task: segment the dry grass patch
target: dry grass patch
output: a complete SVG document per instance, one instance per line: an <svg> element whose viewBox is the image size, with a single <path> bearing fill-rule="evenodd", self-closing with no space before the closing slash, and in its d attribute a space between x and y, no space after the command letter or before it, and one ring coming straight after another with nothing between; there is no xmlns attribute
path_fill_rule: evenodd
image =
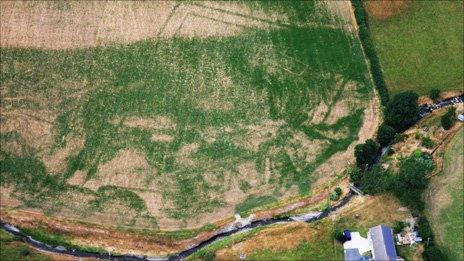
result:
<svg viewBox="0 0 464 261"><path fill-rule="evenodd" d="M366 4L365 4L370 15L379 20L386 20L391 17L396 15L396 14L400 13L406 8L408 4L407 1L401 0L381 0L379 1L367 1Z"/></svg>
<svg viewBox="0 0 464 261"><path fill-rule="evenodd" d="M321 232L313 228L309 224L303 223L291 223L289 224L272 226L264 229L257 234L245 240L224 249L222 249L216 252L216 256L217 260L239 260L241 255L245 254L247 256L256 251L263 249L271 249L274 251L282 251L296 248L302 241L316 241Z"/></svg>
<svg viewBox="0 0 464 261"><path fill-rule="evenodd" d="M53 137L53 122L56 115L48 110L2 110L0 111L3 118L1 124L0 133L17 132L25 142L26 145L36 150L41 151L51 148L54 142Z"/></svg>
<svg viewBox="0 0 464 261"><path fill-rule="evenodd" d="M113 159L106 163L100 164L95 178L88 181L83 186L97 191L98 187L111 185L128 188L150 189L149 177L157 174L149 167L147 162L143 153L139 151L131 149L126 149L124 150L120 150Z"/></svg>
<svg viewBox="0 0 464 261"><path fill-rule="evenodd" d="M129 43L150 38L191 37L230 36L241 32L247 28L264 28L275 27L274 21L281 17L270 18L261 13L251 10L248 6L238 3L228 3L224 2L220 4L205 2L184 2L168 1L146 2L139 1L129 2L112 2L87 1L79 2L1 2L2 13L0 17L1 25L1 47L34 47L50 49L61 49L85 47L92 47L116 43Z"/></svg>
<svg viewBox="0 0 464 261"><path fill-rule="evenodd" d="M355 197L351 203L331 214L330 217L335 223L338 228L343 229L349 229L353 231L359 231L362 233L366 233L368 229L379 224L384 224L393 227L396 221L404 221L407 219L412 217L410 211L402 206L398 200L392 196L383 195L379 196L373 196Z"/></svg>

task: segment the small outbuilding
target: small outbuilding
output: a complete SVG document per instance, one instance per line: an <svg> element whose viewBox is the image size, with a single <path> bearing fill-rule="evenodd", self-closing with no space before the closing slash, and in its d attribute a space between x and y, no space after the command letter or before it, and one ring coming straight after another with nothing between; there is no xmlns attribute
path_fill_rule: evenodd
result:
<svg viewBox="0 0 464 261"><path fill-rule="evenodd" d="M464 114L459 114L457 117L458 120L462 122L464 122Z"/></svg>

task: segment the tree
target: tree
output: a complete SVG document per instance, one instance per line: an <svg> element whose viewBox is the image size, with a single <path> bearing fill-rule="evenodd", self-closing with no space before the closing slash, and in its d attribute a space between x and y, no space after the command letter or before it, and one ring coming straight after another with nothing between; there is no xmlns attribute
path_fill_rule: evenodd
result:
<svg viewBox="0 0 464 261"><path fill-rule="evenodd" d="M362 188L363 192L374 195L374 194L378 194L387 191L390 185L390 176L388 172L383 169L380 164L375 165L369 170L364 173L361 180Z"/></svg>
<svg viewBox="0 0 464 261"><path fill-rule="evenodd" d="M429 93L429 97L434 101L437 101L440 97L440 90L436 89L431 89Z"/></svg>
<svg viewBox="0 0 464 261"><path fill-rule="evenodd" d="M394 233L396 234L401 233L406 226L406 224L402 221L396 221L394 226L393 229Z"/></svg>
<svg viewBox="0 0 464 261"><path fill-rule="evenodd" d="M422 254L422 256L426 261L445 260L447 260L446 256L441 250L439 246L435 245L431 246L426 246Z"/></svg>
<svg viewBox="0 0 464 261"><path fill-rule="evenodd" d="M418 121L419 117L419 108L417 102L418 98L417 94L411 91L407 91L396 94L393 98L388 104L385 111L385 123L390 126L394 128L398 132L403 132Z"/></svg>
<svg viewBox="0 0 464 261"><path fill-rule="evenodd" d="M396 196L411 209L414 210L422 211L424 205L421 196L428 183L427 175L434 167L432 159L427 155L414 156L414 155L404 160L400 163L399 170L392 188Z"/></svg>
<svg viewBox="0 0 464 261"><path fill-rule="evenodd" d="M435 145L433 141L428 137L423 137L421 143L421 145L428 149L432 149L434 146Z"/></svg>
<svg viewBox="0 0 464 261"><path fill-rule="evenodd" d="M385 146L389 144L395 137L396 133L394 129L392 127L385 124L382 124L379 128L377 132L377 141L378 141L380 145Z"/></svg>
<svg viewBox="0 0 464 261"><path fill-rule="evenodd" d="M377 155L377 153L380 147L378 143L377 143L371 139L368 139L364 144L360 144L356 145L355 149L355 153L356 161L358 166L363 166L367 164L369 165L373 163Z"/></svg>
<svg viewBox="0 0 464 261"><path fill-rule="evenodd" d="M356 167L349 172L350 181L356 185L360 185L363 174L361 170L357 167Z"/></svg>
<svg viewBox="0 0 464 261"><path fill-rule="evenodd" d="M444 114L441 119L441 123L442 127L446 130L449 130L453 125L455 120L456 114L456 108L454 107L452 107L448 109L447 113Z"/></svg>

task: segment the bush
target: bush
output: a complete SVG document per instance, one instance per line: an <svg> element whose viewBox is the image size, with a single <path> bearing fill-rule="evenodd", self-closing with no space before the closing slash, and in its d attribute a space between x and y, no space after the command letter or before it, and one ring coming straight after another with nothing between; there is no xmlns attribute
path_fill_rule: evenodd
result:
<svg viewBox="0 0 464 261"><path fill-rule="evenodd" d="M358 166L363 166L367 164L369 165L373 163L377 155L377 153L380 147L379 144L374 141L370 139L368 139L364 144L360 144L356 145L355 149L355 153L356 161Z"/></svg>
<svg viewBox="0 0 464 261"><path fill-rule="evenodd" d="M429 137L423 137L421 143L422 146L428 149L432 149L433 148L435 144L434 143Z"/></svg>
<svg viewBox="0 0 464 261"><path fill-rule="evenodd" d="M358 33L361 43L364 49L366 55L370 62L370 67L375 86L379 94L382 105L386 105L389 100L389 96L387 87L383 77L382 71L379 60L377 56L375 47L371 39L367 21L367 16L363 4L361 0L352 0L352 4L354 8L354 12L357 23L359 28Z"/></svg>
<svg viewBox="0 0 464 261"><path fill-rule="evenodd" d="M387 145L394 140L396 133L394 129L392 127L385 124L382 124L379 128L377 132L377 140L381 146L385 146Z"/></svg>
<svg viewBox="0 0 464 261"><path fill-rule="evenodd" d="M431 89L429 93L429 97L434 101L437 101L440 97L440 90L436 89Z"/></svg>
<svg viewBox="0 0 464 261"><path fill-rule="evenodd" d="M446 256L444 254L438 246L434 245L432 246L425 246L424 252L422 253L422 257L427 261L446 260L447 260Z"/></svg>
<svg viewBox="0 0 464 261"><path fill-rule="evenodd" d="M362 171L358 168L357 167L355 168L349 172L350 181L356 185L357 185L361 184L361 180L363 175L362 176Z"/></svg>
<svg viewBox="0 0 464 261"><path fill-rule="evenodd" d="M433 168L433 161L426 153L425 155L413 156L408 157L400 163L399 170L392 185L392 189L397 197L408 207L412 210L421 211L423 210L424 204L421 197L423 190L427 187L428 183L427 175Z"/></svg>
<svg viewBox="0 0 464 261"><path fill-rule="evenodd" d="M332 233L332 236L335 240L339 240L337 241L344 243L345 239L344 236L343 231L342 231L339 229L334 229Z"/></svg>
<svg viewBox="0 0 464 261"><path fill-rule="evenodd" d="M330 194L330 200L335 201L339 199L342 193L342 189L340 187L336 187L334 190L334 192Z"/></svg>
<svg viewBox="0 0 464 261"><path fill-rule="evenodd" d="M419 236L423 238L424 242L426 242L424 252L422 253L422 257L427 261L443 260L447 260L446 256L444 254L439 247L434 244L434 237L432 229L429 222L428 221L424 216L421 216L418 220L418 221L416 225Z"/></svg>
<svg viewBox="0 0 464 261"><path fill-rule="evenodd" d="M329 197L331 201L337 201L339 199L339 195L338 195L334 192L332 193L331 193Z"/></svg>
<svg viewBox="0 0 464 261"><path fill-rule="evenodd" d="M390 126L394 128L398 132L403 132L418 121L419 117L419 108L417 102L418 98L417 94L411 91L407 91L396 94L393 98L388 104L385 111L385 123Z"/></svg>
<svg viewBox="0 0 464 261"><path fill-rule="evenodd" d="M397 223L396 221L393 229L394 233L401 233L403 230L405 226L405 223L402 221L397 221Z"/></svg>
<svg viewBox="0 0 464 261"><path fill-rule="evenodd" d="M405 140L408 136L406 134L398 133L395 136L394 141L392 142L396 143L400 142L405 141Z"/></svg>
<svg viewBox="0 0 464 261"><path fill-rule="evenodd" d="M418 220L416 225L419 236L422 237L424 241L427 241L428 239L433 241L433 232L429 222L428 221L424 216L421 216Z"/></svg>
<svg viewBox="0 0 464 261"><path fill-rule="evenodd" d="M454 107L452 107L448 109L447 113L444 114L441 119L441 123L442 127L446 130L449 130L453 125L455 120L456 114L456 108Z"/></svg>
<svg viewBox="0 0 464 261"><path fill-rule="evenodd" d="M371 170L366 171L362 177L361 183L363 192L372 195L382 193L389 190L388 189L390 186L391 180L391 176L388 172L383 169L381 165L374 165Z"/></svg>

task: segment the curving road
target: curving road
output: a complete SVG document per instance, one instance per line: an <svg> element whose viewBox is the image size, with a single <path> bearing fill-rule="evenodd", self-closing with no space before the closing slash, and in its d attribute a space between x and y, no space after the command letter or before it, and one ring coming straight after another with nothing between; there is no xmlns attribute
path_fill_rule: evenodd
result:
<svg viewBox="0 0 464 261"><path fill-rule="evenodd" d="M77 257L84 257L111 260L162 260L181 260L201 249L206 247L216 241L236 233L256 227L265 226L278 223L300 222L302 221L310 223L324 218L334 211L348 203L354 195L350 190L350 193L340 200L339 203L321 212L315 212L297 216L285 217L254 221L243 224L239 227L231 226L218 231L214 236L200 243L174 255L166 257L153 257L129 255L112 255L109 253L96 253L73 249L68 249L62 246L51 246L36 240L19 229L7 223L0 222L0 227L10 233L21 238L26 243L39 250L55 253L69 255ZM462 95L439 101L433 104L425 105L419 107L419 115L421 119L437 109L459 103L464 103L464 93ZM383 150L379 150L379 158Z"/></svg>

